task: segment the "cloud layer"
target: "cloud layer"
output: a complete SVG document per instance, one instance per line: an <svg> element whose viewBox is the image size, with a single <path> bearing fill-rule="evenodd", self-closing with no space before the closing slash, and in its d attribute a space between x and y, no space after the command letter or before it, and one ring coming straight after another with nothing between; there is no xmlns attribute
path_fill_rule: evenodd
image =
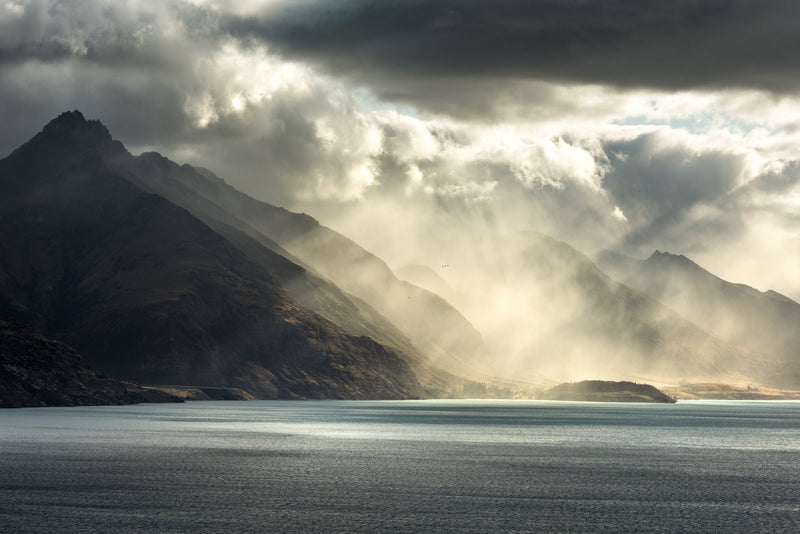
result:
<svg viewBox="0 0 800 534"><path fill-rule="evenodd" d="M731 2L590 0L580 2L552 0L503 0L487 2L457 0L386 2L359 0L333 3L323 0L281 3L263 15L231 16L226 24L235 35L264 40L291 57L309 60L362 83L366 80L383 98L408 100L421 107L440 111L454 94L462 103L492 94L491 81L543 80L560 83L669 90L751 88L790 93L800 87L795 58L800 42L797 24L800 6L791 0L742 0ZM522 88L501 89L497 97L503 100Z"/></svg>
<svg viewBox="0 0 800 534"><path fill-rule="evenodd" d="M246 2L181 1L153 2L10 0L0 4L0 151L4 156L64 109L80 109L88 117L101 119L133 152L155 149L176 160L207 167L256 197L316 215L398 265L410 261L435 264L453 232L491 233L535 229L569 241L589 254L607 247L643 257L656 248L687 254L724 277L800 296L800 158L800 102L794 95L799 87L800 7L790 1L684 2L559 1L499 2L250 1Z"/></svg>

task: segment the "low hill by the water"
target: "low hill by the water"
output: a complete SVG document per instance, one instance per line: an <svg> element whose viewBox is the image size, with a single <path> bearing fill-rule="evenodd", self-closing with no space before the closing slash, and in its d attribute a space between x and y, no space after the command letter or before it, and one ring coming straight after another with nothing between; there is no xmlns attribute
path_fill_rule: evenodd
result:
<svg viewBox="0 0 800 534"><path fill-rule="evenodd" d="M563 400L605 402L638 402L661 403L673 403L677 401L651 385L622 381L610 381L588 380L587 381L562 383L544 392L541 398L547 400Z"/></svg>
<svg viewBox="0 0 800 534"><path fill-rule="evenodd" d="M0 407L74 406L87 405L128 404L147 402L179 402L178 398L167 393L143 388L134 384L110 379L91 368L75 350L61 342L44 337L31 327L11 321L0 319Z"/></svg>

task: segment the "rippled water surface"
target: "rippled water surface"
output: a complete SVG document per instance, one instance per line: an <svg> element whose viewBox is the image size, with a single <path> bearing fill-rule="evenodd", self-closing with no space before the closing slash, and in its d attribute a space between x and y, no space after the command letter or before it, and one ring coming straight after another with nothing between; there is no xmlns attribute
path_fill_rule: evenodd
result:
<svg viewBox="0 0 800 534"><path fill-rule="evenodd" d="M509 401L301 402L257 401L249 402L198 402L175 405L0 410L0 532L738 532L800 532L800 402L684 402L667 405Z"/></svg>

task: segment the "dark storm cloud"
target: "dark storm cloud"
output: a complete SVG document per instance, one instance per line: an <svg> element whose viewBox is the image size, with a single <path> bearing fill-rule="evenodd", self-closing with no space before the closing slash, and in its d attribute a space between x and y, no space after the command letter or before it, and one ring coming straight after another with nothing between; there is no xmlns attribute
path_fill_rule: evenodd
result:
<svg viewBox="0 0 800 534"><path fill-rule="evenodd" d="M314 60L334 71L374 86L383 97L403 98L432 109L447 102L448 94L437 94L436 90L464 91L464 80L497 79L531 79L667 89L751 87L781 92L800 88L800 67L796 61L800 46L800 3L790 0L697 1L693 0L505 0L480 2L459 0L356 1L336 2L313 0L271 9L265 16L230 18L227 26L232 33L265 40L289 56Z"/></svg>
<svg viewBox="0 0 800 534"><path fill-rule="evenodd" d="M217 47L219 35L215 32L213 18L207 11L184 4L86 1L60 2L44 0L0 4L0 120L4 126L0 134L0 158L34 134L48 121L67 109L81 109L88 117L101 119L114 134L130 145L139 144L169 146L191 127L191 119L183 110L189 88L198 86L198 75L193 68L191 57L207 55Z"/></svg>
<svg viewBox="0 0 800 534"><path fill-rule="evenodd" d="M703 242L712 252L719 243L736 243L744 235L756 244L775 234L767 253L800 249L783 240L780 228L797 228L798 173L793 151L800 111L790 92L773 97L762 91L735 92L736 86L785 91L798 89L799 2L536 1L526 2L317 1L221 2L81 0L7 0L0 9L0 158L33 135L48 121L66 109L80 109L87 118L98 118L134 152L155 149L178 161L208 167L238 187L263 200L301 209L330 220L353 213L347 233L382 254L402 255L430 237L429 228L472 228L476 232L535 228L589 250L620 242L687 253L686 243ZM731 88L716 95L700 90L670 95L668 88ZM705 132L722 116L721 129L745 129L743 135ZM371 229L376 220L390 221L392 240ZM690 135L680 126L699 114L706 121ZM640 115L650 124L660 120L672 127L624 126ZM438 117L408 111L404 104L450 116ZM647 92L617 90L646 86L666 90ZM762 118L769 131L753 132ZM754 180L742 188L742 172Z"/></svg>
<svg viewBox="0 0 800 534"><path fill-rule="evenodd" d="M612 169L604 178L604 186L628 213L638 209L646 212L653 218L676 216L697 203L714 199L733 189L740 176L745 163L743 155L717 149L697 153L687 144L675 142L655 132L643 135L631 140L606 142L605 147Z"/></svg>
<svg viewBox="0 0 800 534"><path fill-rule="evenodd" d="M630 139L605 142L604 146L611 168L603 179L603 186L620 207L631 224L632 231L626 238L630 245L651 243L671 228L682 228L689 217L692 209L700 205L722 205L728 202L727 196L741 183L748 168L748 156L745 152L717 147L696 147L693 140L672 136L665 132L655 131Z"/></svg>
<svg viewBox="0 0 800 534"><path fill-rule="evenodd" d="M763 174L742 188L737 193L737 198L745 199L760 195L782 195L795 190L800 190L800 161L789 161L781 170L774 170Z"/></svg>
<svg viewBox="0 0 800 534"><path fill-rule="evenodd" d="M119 68L134 65L151 68L174 67L190 53L202 53L207 46L213 46L224 33L220 33L216 14L206 9L188 4L171 2L153 3L132 1L120 2L77 0L66 2L47 0L30 0L25 2L7 2L5 6L0 6L0 64L19 64L27 61L56 62L72 57ZM195 44L203 43L199 49L178 46L175 37L180 34L191 35Z"/></svg>
<svg viewBox="0 0 800 534"><path fill-rule="evenodd" d="M124 140L129 145L144 144L148 146L171 143L182 133L188 121L182 112L183 98L168 81L156 77L143 79L122 71L106 72L75 64L47 67L35 64L0 71L0 91L3 101L0 117L4 126L0 131L0 158L4 156L39 131L42 126L62 112L69 109L81 109L88 117L101 119L111 130L114 136Z"/></svg>

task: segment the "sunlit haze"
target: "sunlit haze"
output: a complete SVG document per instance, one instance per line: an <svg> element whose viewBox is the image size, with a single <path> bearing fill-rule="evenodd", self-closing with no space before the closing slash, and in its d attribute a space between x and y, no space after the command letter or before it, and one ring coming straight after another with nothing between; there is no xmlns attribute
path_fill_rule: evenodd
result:
<svg viewBox="0 0 800 534"><path fill-rule="evenodd" d="M396 272L408 265L429 268L451 293L443 296L462 311L504 362L490 371L534 377L553 371L540 362L533 368L514 363L535 353L561 352L561 367L588 351L615 353L616 348L582 345L565 324L589 310L586 288L572 294L575 278L561 272L537 279L518 239L528 232L567 243L593 261L610 251L641 261L657 250L685 256L723 279L800 299L800 72L798 65L800 4L788 1L696 2L569 2L504 0L497 2L252 1L99 1L7 0L0 5L0 156L6 156L64 110L79 109L87 118L98 119L134 154L153 149L178 162L206 168L256 199L311 215L380 257ZM550 346L553 336L573 340L569 350ZM546 307L557 291L560 305ZM605 360L602 367L610 373L616 368Z"/></svg>

